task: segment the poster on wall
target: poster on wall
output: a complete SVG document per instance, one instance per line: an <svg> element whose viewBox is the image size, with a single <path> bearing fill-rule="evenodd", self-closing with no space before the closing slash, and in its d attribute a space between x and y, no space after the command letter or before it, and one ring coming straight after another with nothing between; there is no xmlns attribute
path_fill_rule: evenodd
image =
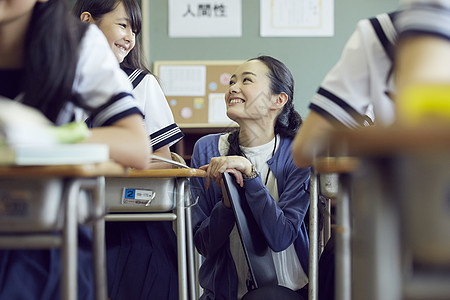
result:
<svg viewBox="0 0 450 300"><path fill-rule="evenodd" d="M240 37L242 34L242 13L241 0L169 0L169 14L168 18L169 22L169 37L174 38L179 38L184 37L188 38L195 37Z"/></svg>
<svg viewBox="0 0 450 300"><path fill-rule="evenodd" d="M188 66L190 65L162 65L159 69L159 77L161 85L165 95L170 96L205 96L206 66L198 65Z"/></svg>
<svg viewBox="0 0 450 300"><path fill-rule="evenodd" d="M334 0L260 0L260 36L265 37L311 37L315 36L319 37L334 36Z"/></svg>

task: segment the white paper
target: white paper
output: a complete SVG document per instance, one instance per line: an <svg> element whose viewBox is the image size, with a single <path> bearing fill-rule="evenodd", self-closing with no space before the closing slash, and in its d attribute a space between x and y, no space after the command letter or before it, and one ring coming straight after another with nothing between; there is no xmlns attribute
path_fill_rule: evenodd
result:
<svg viewBox="0 0 450 300"><path fill-rule="evenodd" d="M334 0L260 0L260 34L263 38L271 36L280 37L284 36L288 37L297 36L334 36Z"/></svg>
<svg viewBox="0 0 450 300"><path fill-rule="evenodd" d="M169 37L238 37L242 35L242 9L241 0L169 0Z"/></svg>
<svg viewBox="0 0 450 300"><path fill-rule="evenodd" d="M208 123L214 123L227 124L234 123L226 114L225 94L223 93L211 93L209 94L208 111Z"/></svg>
<svg viewBox="0 0 450 300"><path fill-rule="evenodd" d="M197 65L161 65L159 68L159 77L162 88L166 96L205 96L206 84L206 65L199 66Z"/></svg>

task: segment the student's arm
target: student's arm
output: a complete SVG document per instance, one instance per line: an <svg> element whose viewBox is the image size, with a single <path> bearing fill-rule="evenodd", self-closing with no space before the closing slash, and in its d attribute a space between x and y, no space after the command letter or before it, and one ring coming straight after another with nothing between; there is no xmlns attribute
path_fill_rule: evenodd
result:
<svg viewBox="0 0 450 300"><path fill-rule="evenodd" d="M315 155L322 154L326 151L325 146L320 142L323 135L333 130L332 124L326 119L319 114L313 111L311 111L303 122L301 127L294 140L292 150L293 160L296 166L301 167L305 167L310 166Z"/></svg>
<svg viewBox="0 0 450 300"><path fill-rule="evenodd" d="M149 146L149 141L147 133L142 124L143 119L140 115L134 114L119 120L110 126L108 126L91 129L91 136L85 141L89 143L103 143L108 145L110 149L110 158L119 163L125 166L140 169L144 169L148 168L150 153L151 155L151 150Z"/></svg>
<svg viewBox="0 0 450 300"><path fill-rule="evenodd" d="M408 86L418 83L450 83L450 41L444 39L432 36L418 36L404 39L400 44L398 48L398 56L396 68L396 81L399 92Z"/></svg>
<svg viewBox="0 0 450 300"><path fill-rule="evenodd" d="M159 156L167 159L172 160L170 149L168 145L166 145L162 147L154 151L153 150L153 155ZM151 161L148 168L151 169L169 169L173 167L173 165L164 162L158 161L152 160L154 161Z"/></svg>
<svg viewBox="0 0 450 300"><path fill-rule="evenodd" d="M171 154L170 149L168 145L167 145L160 148L153 152L153 154L164 158L171 159Z"/></svg>
<svg viewBox="0 0 450 300"><path fill-rule="evenodd" d="M229 236L232 231L235 224L235 220L233 211L225 206L221 189L218 185L213 184L206 190L206 179L199 177L191 177L190 191L194 199L198 198L198 204L192 207L192 219L195 248L206 258L213 257L223 250L223 247L229 247ZM191 160L191 167L198 168L208 163L212 157L216 157L220 155L217 146L218 140L211 135L200 138L195 144Z"/></svg>
<svg viewBox="0 0 450 300"><path fill-rule="evenodd" d="M73 87L74 93L78 95L78 106L88 108L87 113L92 119L92 126L91 135L86 142L93 143L103 143L109 145L110 157L117 162L127 167L142 169L148 168L150 152L148 133L143 125L143 118L132 96L132 86L125 74L120 68L102 32L94 25L90 25L81 42L76 74Z"/></svg>

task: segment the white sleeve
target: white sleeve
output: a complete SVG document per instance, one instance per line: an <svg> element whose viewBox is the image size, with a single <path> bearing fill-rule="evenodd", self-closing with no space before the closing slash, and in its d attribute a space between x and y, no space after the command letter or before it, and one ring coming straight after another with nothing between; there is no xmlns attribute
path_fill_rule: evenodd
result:
<svg viewBox="0 0 450 300"><path fill-rule="evenodd" d="M402 1L402 11L396 19L396 26L398 29L400 35L411 34L417 35L418 34L429 34L442 37L450 40L450 0L410 0L408 1Z"/></svg>
<svg viewBox="0 0 450 300"><path fill-rule="evenodd" d="M161 88L154 76L147 74L133 91L133 93L139 105L145 116L145 124L147 128L147 132L150 134L170 124L174 123L174 119L169 106Z"/></svg>
<svg viewBox="0 0 450 300"><path fill-rule="evenodd" d="M138 103L139 108L143 111L145 120L144 120L148 134L150 135L153 148L156 149L168 144L169 146L181 139L183 135L177 125L175 124L173 115L165 96L158 82L154 76L147 74L135 88L133 93Z"/></svg>
<svg viewBox="0 0 450 300"><path fill-rule="evenodd" d="M329 71L311 102L310 109L315 111L325 117L332 123L339 123L347 127L354 128L366 126L368 116L373 122L372 99L371 91L374 87L372 81L374 77L379 77L380 82L384 79L381 74L377 74L376 66L381 63L389 67L390 63L382 47L379 43L372 27L367 19L359 21L356 29L347 42L344 48L340 59L334 67Z"/></svg>
<svg viewBox="0 0 450 300"><path fill-rule="evenodd" d="M134 113L140 113L132 96L132 86L126 75L121 69L107 42L105 37L101 31L94 25L90 25L81 41L79 58L77 66L73 89L74 93L80 96L82 104L91 108L90 113L94 113L93 122L95 127L105 125L109 125L119 119Z"/></svg>
<svg viewBox="0 0 450 300"><path fill-rule="evenodd" d="M450 7L450 0L400 0L400 4L403 5L419 4L439 6L448 7Z"/></svg>

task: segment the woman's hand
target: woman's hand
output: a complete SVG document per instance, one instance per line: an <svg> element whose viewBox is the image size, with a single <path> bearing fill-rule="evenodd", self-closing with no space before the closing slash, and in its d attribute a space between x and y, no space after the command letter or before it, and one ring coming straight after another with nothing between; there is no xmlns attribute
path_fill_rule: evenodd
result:
<svg viewBox="0 0 450 300"><path fill-rule="evenodd" d="M222 173L227 172L233 174L238 184L243 188L243 178L242 174L250 175L252 169L252 165L250 161L244 157L240 156L222 156L220 157L213 157L208 165L201 166L200 169L205 170L207 174L206 175L206 189L208 189L210 184L210 179L214 180L219 187L221 186L222 177Z"/></svg>

